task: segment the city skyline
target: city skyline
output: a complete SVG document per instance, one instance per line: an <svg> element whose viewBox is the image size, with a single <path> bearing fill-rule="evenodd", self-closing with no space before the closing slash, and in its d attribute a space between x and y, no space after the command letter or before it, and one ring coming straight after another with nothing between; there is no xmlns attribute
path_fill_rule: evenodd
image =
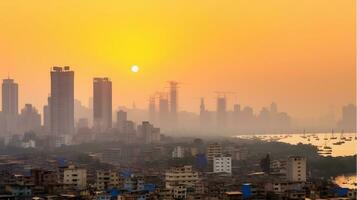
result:
<svg viewBox="0 0 357 200"><path fill-rule="evenodd" d="M341 117L337 118L332 114L323 117L318 121L299 121L287 112L278 108L278 104L273 102L268 106L264 106L259 110L255 110L248 105L242 105L237 103L230 107L226 106L229 92L216 92L216 108L211 110L206 108L205 99L201 97L201 102L199 106L200 112L196 113L179 110L179 82L173 81L168 82L168 92L157 92L149 98L147 109L137 109L134 101L132 108L120 107L113 108L112 97L112 83L109 77L93 77L92 93L93 97L89 107L87 107L74 98L75 94L74 88L75 72L70 66L59 67L55 66L50 70L51 84L51 93L47 99L47 105L43 106L42 120L37 108L27 103L19 114L18 109L18 85L14 79L3 79L2 99L6 100L2 105L4 112L0 112L3 118L1 124L5 131L12 133L24 132L39 129L43 125L44 130L54 135L73 134L84 128L90 128L101 133L106 133L117 130L130 130L142 121L147 121L169 132L192 130L209 133L220 132L231 133L236 131L240 133L255 132L276 132L327 131L335 129L354 131L355 125L356 105L348 104L341 107ZM123 115L124 111L126 120L121 120ZM130 117L127 119L127 111ZM31 121L34 125L28 125ZM10 106L12 111L8 112Z"/></svg>
<svg viewBox="0 0 357 200"><path fill-rule="evenodd" d="M356 157L357 153L357 39L357 0L129 0L40 0L30 1L16 0L0 1L0 200L50 199L69 200L75 199L92 200L300 200L357 199Z"/></svg>
<svg viewBox="0 0 357 200"><path fill-rule="evenodd" d="M70 1L52 2L44 2L40 5L15 1L0 3L1 22L0 77L4 78L9 75L20 84L20 106L30 102L42 112L41 107L46 104L50 92L48 70L55 65L70 65L77 74L75 81L75 97L87 105L92 90L90 86L93 77L110 77L113 82L113 106L131 106L134 100L138 108L146 108L149 97L153 92L163 90L168 80L175 80L180 82L179 110L199 112L199 97L205 97L208 109L213 110L215 106L215 91L229 91L237 93L226 102L229 108L235 103L250 105L257 110L273 101L278 103L281 109L298 118L317 118L330 112L331 105L337 114L341 106L356 102L355 44L355 30L355 1L304 1L299 3L293 2L261 1L225 1L218 2L191 2L185 1L173 3L155 1L150 4L135 2L101 4L91 1L84 4L78 4ZM133 65L140 66L140 71L133 74L130 70ZM55 14L58 8L62 8L66 15Z"/></svg>
<svg viewBox="0 0 357 200"><path fill-rule="evenodd" d="M175 81L168 81L169 85L159 92L154 92L154 94L148 95L144 105L137 107L135 100L131 101L131 105L126 105L116 104L111 98L112 104L111 109L113 113L120 110L121 107L139 109L150 111L150 104L151 98L158 98L159 100L154 100L155 106L155 112L160 113L160 105L160 99L166 102L167 112L168 117L172 118L174 113L185 112L191 112L197 114L201 113L200 102L196 102L194 110L189 110L179 109L180 103L171 104L172 88L172 84L177 86L179 83ZM209 98L202 97L195 99L201 101L203 98L206 103L208 98L209 102L204 104L207 111L213 111L222 110L218 105L224 101L224 112L235 111L237 105L241 107L241 108L248 107L253 109L253 114L257 115L272 103L278 103L274 101L267 101L268 103L263 105L260 107L255 107L249 104L241 104L241 102L235 100L237 97L235 92L227 92L213 91L211 97ZM330 106L325 112L318 116L314 116L314 119L320 120L325 117L332 117L336 120L344 116L340 108L353 104L354 106L354 102L349 102L338 107L336 106ZM17 85L16 91L18 96L16 100L18 109L19 110L28 104L35 105L34 103L21 99L21 84L19 87L17 80L9 76L1 80L13 82ZM92 93L85 102L79 101L80 98L75 98L76 94L74 90L74 101L77 101L87 108L92 110L91 107L94 95L93 84L93 80L100 79L108 79L112 85L112 83L109 77L103 78L92 77L92 86L86 86L92 89ZM41 115L45 115L41 108L48 105L51 95L50 91L45 99L46 102L42 105L40 103L39 107L35 106ZM292 115L293 119L298 120L306 121L312 118L301 118ZM182 96L175 93L180 89L176 88L174 93L176 101ZM115 95L116 90L114 90L114 94L110 94L111 97ZM52 66L50 72L53 68L57 68L56 66ZM165 86L165 82L161 84ZM183 93L181 89L179 93ZM26 102L23 104L19 103L21 102ZM176 110L172 113L172 109ZM64 67L70 67L69 65ZM0 103L2 103L1 98ZM288 111L284 110L290 114Z"/></svg>

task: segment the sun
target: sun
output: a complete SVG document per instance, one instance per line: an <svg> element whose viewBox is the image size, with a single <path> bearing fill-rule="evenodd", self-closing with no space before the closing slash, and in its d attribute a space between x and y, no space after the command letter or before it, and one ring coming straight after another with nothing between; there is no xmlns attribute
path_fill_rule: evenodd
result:
<svg viewBox="0 0 357 200"><path fill-rule="evenodd" d="M140 70L138 66L137 65L133 65L131 68L131 71L134 73L136 73Z"/></svg>

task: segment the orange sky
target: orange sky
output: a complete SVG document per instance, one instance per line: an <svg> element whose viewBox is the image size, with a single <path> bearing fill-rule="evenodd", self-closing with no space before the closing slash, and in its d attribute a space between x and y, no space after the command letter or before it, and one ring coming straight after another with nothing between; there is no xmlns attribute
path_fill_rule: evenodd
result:
<svg viewBox="0 0 357 200"><path fill-rule="evenodd" d="M25 103L34 103L41 111L49 91L49 68L54 65L70 65L76 72L75 96L86 104L92 92L92 76L108 76L113 80L114 105L131 105L134 100L139 107L146 108L148 97L151 93L165 89L166 81L175 80L182 82L180 94L180 109L198 111L199 97L205 96L210 108L214 108L214 91L231 91L236 93L229 101L230 106L236 102L246 105L251 105L257 109L273 101L277 102L280 108L297 117L316 117L327 112L332 105L338 112L341 105L354 102L356 97L355 44L355 0L179 0L132 0L128 1L108 0L85 0L81 1L65 0L12 0L0 2L0 77L5 78L8 73L20 83L20 108ZM136 74L129 72L132 64L140 66L140 72Z"/></svg>

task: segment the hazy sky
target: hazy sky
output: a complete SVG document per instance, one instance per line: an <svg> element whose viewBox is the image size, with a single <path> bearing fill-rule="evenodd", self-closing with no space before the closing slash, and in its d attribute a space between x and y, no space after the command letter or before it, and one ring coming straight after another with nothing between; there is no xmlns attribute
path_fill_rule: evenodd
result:
<svg viewBox="0 0 357 200"><path fill-rule="evenodd" d="M229 106L237 102L243 105L251 105L256 109L273 101L277 102L280 108L297 117L315 117L326 112L333 105L337 110L344 104L355 102L356 93L355 48L355 0L182 0L132 0L128 1L110 0L9 0L0 2L0 78L6 78L8 73L20 84L20 108L25 103L32 103L41 110L49 91L49 70L52 65L70 65L75 71L75 96L86 104L92 92L92 76L109 76L113 82L114 106L121 105L131 106L134 99L138 107L146 108L149 95L156 91L166 90L167 80L175 80L182 82L180 90L180 109L198 111L199 97L206 96L209 109L214 107L214 91L226 91L237 92L230 97ZM132 64L137 64L140 68L140 72L135 74L129 71Z"/></svg>

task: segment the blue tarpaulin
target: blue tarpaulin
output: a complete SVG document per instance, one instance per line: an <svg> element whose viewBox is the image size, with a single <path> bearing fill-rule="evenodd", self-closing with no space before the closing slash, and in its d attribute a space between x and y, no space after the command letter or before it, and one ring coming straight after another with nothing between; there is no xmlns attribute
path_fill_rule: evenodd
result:
<svg viewBox="0 0 357 200"><path fill-rule="evenodd" d="M335 188L334 191L334 193L338 195L338 197L346 197L348 193L348 188Z"/></svg>
<svg viewBox="0 0 357 200"><path fill-rule="evenodd" d="M206 168L208 162L207 161L206 155L204 154L198 154L196 158L196 165L198 169L202 169Z"/></svg>
<svg viewBox="0 0 357 200"><path fill-rule="evenodd" d="M119 195L119 191L116 189L112 189L110 192L111 197L117 197Z"/></svg>
<svg viewBox="0 0 357 200"><path fill-rule="evenodd" d="M241 188L241 192L242 192L244 200L245 199L250 198L252 195L251 189L251 185L249 184L243 184Z"/></svg>
<svg viewBox="0 0 357 200"><path fill-rule="evenodd" d="M126 170L121 172L121 176L125 178L130 178L132 174L133 173L129 170Z"/></svg>
<svg viewBox="0 0 357 200"><path fill-rule="evenodd" d="M148 184L144 184L144 190L151 192L154 192L156 188L156 185L155 184L147 183Z"/></svg>
<svg viewBox="0 0 357 200"><path fill-rule="evenodd" d="M57 162L60 167L64 167L67 166L67 160L63 158L57 158Z"/></svg>

